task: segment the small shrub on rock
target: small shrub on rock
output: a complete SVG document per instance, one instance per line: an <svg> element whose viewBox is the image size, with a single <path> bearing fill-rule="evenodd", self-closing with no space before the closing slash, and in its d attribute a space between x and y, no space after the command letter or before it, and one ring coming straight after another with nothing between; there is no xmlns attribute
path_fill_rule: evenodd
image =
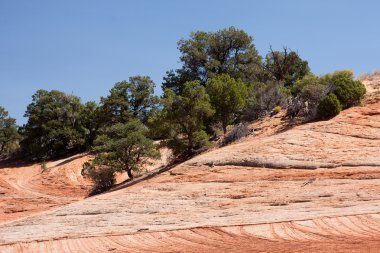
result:
<svg viewBox="0 0 380 253"><path fill-rule="evenodd" d="M338 71L333 74L331 78L331 82L333 83L334 87L334 93L337 97L341 104L343 109L358 105L364 96L366 92L365 86L358 80L354 80L354 76L352 71Z"/></svg>
<svg viewBox="0 0 380 253"><path fill-rule="evenodd" d="M336 95L332 93L330 93L321 100L318 106L318 117L321 119L329 119L339 114L342 109L342 106L339 101Z"/></svg>
<svg viewBox="0 0 380 253"><path fill-rule="evenodd" d="M90 195L95 195L103 192L108 190L112 188L116 181L115 176L115 171L113 168L109 167L99 167L97 168L90 163L91 162L87 162L83 165L82 174L83 175L89 178L90 180L94 182L94 186L90 193Z"/></svg>
<svg viewBox="0 0 380 253"><path fill-rule="evenodd" d="M231 132L228 133L223 142L223 145L226 145L236 141L249 135L250 131L247 125L242 123L239 123L233 128Z"/></svg>
<svg viewBox="0 0 380 253"><path fill-rule="evenodd" d="M47 172L48 169L46 161L43 161L41 164L41 173Z"/></svg>
<svg viewBox="0 0 380 253"><path fill-rule="evenodd" d="M250 96L251 97L242 113L242 118L246 121L250 121L262 118L267 115L271 113L276 106L280 106L281 108L285 108L291 95L288 89L284 88L283 83L281 82L271 81L265 84L263 83L258 83L254 84Z"/></svg>
<svg viewBox="0 0 380 253"><path fill-rule="evenodd" d="M287 116L290 116L291 118L300 117L307 121L314 120L317 116L317 108L320 102L329 92L329 87L321 83L316 82L312 82L308 83L307 81L301 80L304 82L300 88L297 93L289 102L287 110ZM301 81L296 83L297 84L301 84ZM315 81L315 79L312 80Z"/></svg>
<svg viewBox="0 0 380 253"><path fill-rule="evenodd" d="M282 110L281 106L276 106L275 105L274 110L276 114L280 112Z"/></svg>

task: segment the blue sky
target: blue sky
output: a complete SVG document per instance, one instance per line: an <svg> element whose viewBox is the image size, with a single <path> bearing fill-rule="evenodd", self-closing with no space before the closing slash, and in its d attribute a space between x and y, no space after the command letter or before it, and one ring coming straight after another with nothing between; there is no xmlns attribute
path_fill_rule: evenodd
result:
<svg viewBox="0 0 380 253"><path fill-rule="evenodd" d="M231 26L243 29L254 37L254 42L261 55L265 55L271 44L275 50L285 46L299 52L302 58L307 59L314 74L322 74L341 69L353 69L357 75L380 69L380 14L380 1L372 0L324 0L252 1L194 0L190 1L168 0L111 0L90 0L40 1L0 0L0 105L4 107L22 124L26 121L23 116L26 106L31 102L31 95L38 89L57 89L80 96L84 101L98 100L100 96L105 96L114 83L128 78L133 75L150 75L156 83L158 93L165 71L179 66L178 60L179 54L176 43L180 38L187 37L192 30L213 31Z"/></svg>

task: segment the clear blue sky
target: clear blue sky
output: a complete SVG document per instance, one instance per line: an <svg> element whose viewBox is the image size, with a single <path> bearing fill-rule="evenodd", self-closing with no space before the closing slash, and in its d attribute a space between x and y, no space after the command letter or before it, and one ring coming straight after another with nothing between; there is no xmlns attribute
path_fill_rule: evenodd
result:
<svg viewBox="0 0 380 253"><path fill-rule="evenodd" d="M322 74L340 69L353 69L357 75L367 72L371 72L380 68L380 1L374 0L314 0L262 1L182 0L141 0L135 1L119 0L68 0L62 1L42 0L0 0L0 105L6 107L13 117L17 118L19 124L25 123L23 116L26 107L31 101L31 95L38 89L57 89L80 96L84 101L98 100L101 95L105 96L114 83L128 78L133 75L150 75L156 83L158 92L166 70L178 67L178 59L179 55L176 44L179 39L196 30L213 31L231 26L243 29L254 37L254 42L261 55L265 55L271 44L275 50L285 46L299 52L302 58L307 59L314 73Z"/></svg>

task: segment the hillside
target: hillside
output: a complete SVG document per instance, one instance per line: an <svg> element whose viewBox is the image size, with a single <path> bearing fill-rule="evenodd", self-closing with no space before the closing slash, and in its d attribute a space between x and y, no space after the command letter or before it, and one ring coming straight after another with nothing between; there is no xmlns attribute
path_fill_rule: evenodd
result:
<svg viewBox="0 0 380 253"><path fill-rule="evenodd" d="M0 225L5 222L9 221L73 202L83 199L87 196L91 183L84 179L81 175L82 164L89 159L84 155L77 155L69 158L46 163L49 171L42 173L40 164L24 164L16 163L4 165L0 167Z"/></svg>
<svg viewBox="0 0 380 253"><path fill-rule="evenodd" d="M372 100L364 106L348 109L332 120L306 124L268 134L252 135L237 143L205 153L162 173L132 185L119 186L117 190L93 197L83 199L89 185L80 177L79 164L87 159L85 155L47 165L53 169L45 176L39 172L39 165L24 167L0 169L1 204L0 237L0 252L209 252L213 250L220 252L243 251L266 252L333 252L378 252L380 245L380 101ZM19 208L17 212L9 208Z"/></svg>

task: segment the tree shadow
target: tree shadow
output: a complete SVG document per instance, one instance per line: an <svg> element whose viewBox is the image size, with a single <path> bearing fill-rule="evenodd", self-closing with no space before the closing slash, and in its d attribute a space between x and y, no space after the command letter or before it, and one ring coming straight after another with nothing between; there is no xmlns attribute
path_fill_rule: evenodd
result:
<svg viewBox="0 0 380 253"><path fill-rule="evenodd" d="M34 161L22 160L15 158L10 158L12 159L0 160L0 169L10 168L14 168L23 167L31 166L37 163Z"/></svg>
<svg viewBox="0 0 380 253"><path fill-rule="evenodd" d="M282 119L285 124L283 124L280 128L275 131L275 134L279 134L290 130L297 126L303 125L312 122L310 121L304 121L303 118L289 118L289 116L284 116Z"/></svg>
<svg viewBox="0 0 380 253"><path fill-rule="evenodd" d="M103 194L112 192L127 188L144 181L152 178L170 170L178 165L183 162L182 160L180 161L175 161L166 166L162 166L152 171L147 174L137 178L133 179L128 179L120 183L115 185L113 188L108 191L101 193L102 194L92 195L93 196L98 196Z"/></svg>
<svg viewBox="0 0 380 253"><path fill-rule="evenodd" d="M21 156L16 156L14 157L9 158L1 160L0 161L0 169L11 168L26 167L34 165L42 162L42 160L33 159L29 157ZM45 161L48 162L53 162L57 160L60 160L65 159L65 160L52 167L48 168L55 168L66 164L83 157L89 154L90 153L69 153L71 154L67 154L55 157Z"/></svg>
<svg viewBox="0 0 380 253"><path fill-rule="evenodd" d="M71 156L66 159L63 161L59 163L54 166L49 168L49 169L58 167L69 163L76 160L84 157L88 155L88 153L83 153L83 154Z"/></svg>

